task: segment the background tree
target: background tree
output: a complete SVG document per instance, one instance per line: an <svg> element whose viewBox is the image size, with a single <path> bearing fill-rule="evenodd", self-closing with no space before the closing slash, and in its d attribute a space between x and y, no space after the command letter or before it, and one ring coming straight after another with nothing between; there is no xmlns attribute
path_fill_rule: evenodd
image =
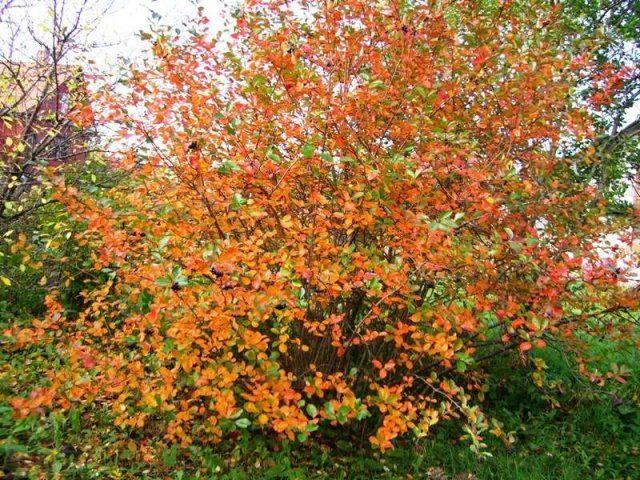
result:
<svg viewBox="0 0 640 480"><path fill-rule="evenodd" d="M598 137L595 144L600 160L597 164L582 164L579 170L586 182L595 181L611 203L610 212L623 213L630 204L628 192L632 189L638 197L638 181L636 177L640 163L640 113L637 108L640 103L640 4L631 0L592 1L588 0L570 0L563 2L567 23L576 34L581 48L592 51L594 63L582 80L578 95L589 101L592 106L598 132Z"/></svg>
<svg viewBox="0 0 640 480"><path fill-rule="evenodd" d="M103 11L97 12L86 1L52 0L45 9L37 9L29 2L4 4L1 18L3 29L3 45L0 51L0 81L2 85L0 108L2 149L0 153L2 176L0 183L0 213L4 231L13 220L38 207L39 203L27 205L18 200L40 181L41 168L83 161L92 147L90 140L92 121L85 76L77 63L91 46L87 39Z"/></svg>
<svg viewBox="0 0 640 480"><path fill-rule="evenodd" d="M51 198L52 180L64 181L77 187L88 184L102 168L99 163L87 78L80 67L81 59L96 45L88 40L100 17L110 6L104 2L97 10L94 2L69 0L52 0L48 2L5 2L0 13L2 44L0 51L0 208L0 279L3 283L0 298L8 311L17 316L41 311L44 307L42 302L47 288L70 281L67 273L82 261L70 254L75 247L69 240L75 228L65 210ZM65 267L63 259L71 259Z"/></svg>

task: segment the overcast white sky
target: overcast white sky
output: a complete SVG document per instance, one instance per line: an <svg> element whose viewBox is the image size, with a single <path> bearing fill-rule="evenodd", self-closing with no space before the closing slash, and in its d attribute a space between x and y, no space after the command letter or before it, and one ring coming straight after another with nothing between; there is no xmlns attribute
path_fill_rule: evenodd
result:
<svg viewBox="0 0 640 480"><path fill-rule="evenodd" d="M191 0L114 0L109 12L100 23L93 37L97 41L103 41L109 45L96 53L96 61L102 64L114 64L119 56L134 59L138 56L145 45L139 38L138 33L142 30L147 30L152 23L172 25L178 27L187 20L196 17L198 6L202 6L205 14L211 21L210 28L216 30L222 26L223 5L231 3L220 0L202 0L198 2ZM104 0L91 0L95 2L104 2Z"/></svg>

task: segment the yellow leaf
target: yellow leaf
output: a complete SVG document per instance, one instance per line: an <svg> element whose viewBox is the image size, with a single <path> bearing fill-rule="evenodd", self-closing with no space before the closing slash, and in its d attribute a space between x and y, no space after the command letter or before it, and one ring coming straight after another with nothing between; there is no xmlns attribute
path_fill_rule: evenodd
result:
<svg viewBox="0 0 640 480"><path fill-rule="evenodd" d="M283 227L288 229L289 228L293 227L293 223L292 218L290 215L286 215L281 219L281 223Z"/></svg>
<svg viewBox="0 0 640 480"><path fill-rule="evenodd" d="M0 276L0 281L6 285L7 286L11 286L12 283L11 282L9 278L2 276Z"/></svg>

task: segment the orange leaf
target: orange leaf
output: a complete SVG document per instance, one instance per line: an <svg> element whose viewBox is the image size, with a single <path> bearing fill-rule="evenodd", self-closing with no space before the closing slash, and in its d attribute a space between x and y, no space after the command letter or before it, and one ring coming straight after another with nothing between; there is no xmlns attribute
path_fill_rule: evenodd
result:
<svg viewBox="0 0 640 480"><path fill-rule="evenodd" d="M522 351L527 351L531 349L532 348L532 344L529 342L524 342L519 345L519 349Z"/></svg>

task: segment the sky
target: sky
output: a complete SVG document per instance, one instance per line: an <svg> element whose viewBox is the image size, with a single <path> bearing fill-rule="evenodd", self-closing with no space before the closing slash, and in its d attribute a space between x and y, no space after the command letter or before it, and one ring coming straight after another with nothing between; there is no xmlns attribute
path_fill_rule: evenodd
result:
<svg viewBox="0 0 640 480"><path fill-rule="evenodd" d="M104 18L97 27L93 38L98 42L102 41L109 45L97 52L96 61L101 64L109 64L117 60L118 56L130 58L135 58L146 45L139 38L139 31L148 30L152 23L178 26L197 15L198 6L202 7L205 15L210 19L210 29L216 30L222 27L222 20L223 0L202 0L198 2L191 0L113 0L113 4Z"/></svg>
<svg viewBox="0 0 640 480"><path fill-rule="evenodd" d="M209 15L217 13L222 3L216 0L211 0L195 3L189 0L115 0L108 15L104 19L102 29L104 35L123 40L131 40L137 32L147 28L153 13L158 14L164 23L175 24L188 19L197 13L197 5L202 6Z"/></svg>

